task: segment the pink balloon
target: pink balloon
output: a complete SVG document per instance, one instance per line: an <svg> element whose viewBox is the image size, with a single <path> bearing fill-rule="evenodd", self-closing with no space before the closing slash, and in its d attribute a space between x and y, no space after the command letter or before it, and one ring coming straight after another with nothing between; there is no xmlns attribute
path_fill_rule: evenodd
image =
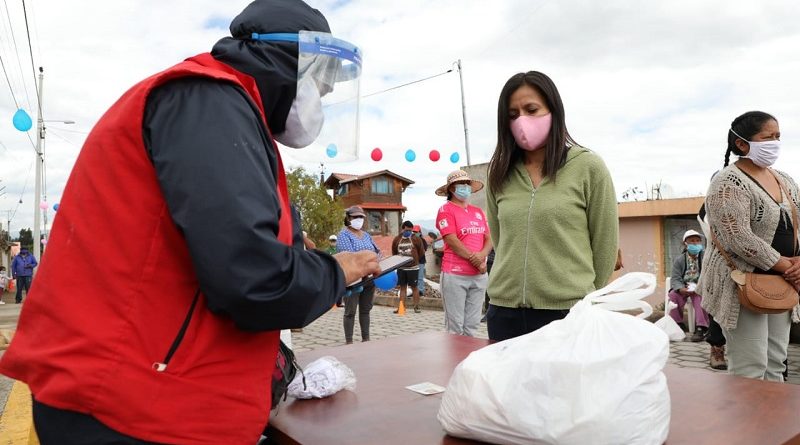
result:
<svg viewBox="0 0 800 445"><path fill-rule="evenodd" d="M39 205L40 209L44 210L48 208L48 203L45 201L41 201Z"/></svg>
<svg viewBox="0 0 800 445"><path fill-rule="evenodd" d="M41 241L42 245L47 245L48 240L46 239L42 239Z"/></svg>
<svg viewBox="0 0 800 445"><path fill-rule="evenodd" d="M440 153L436 150L431 150L429 154L429 157L431 161L436 162L440 159Z"/></svg>
<svg viewBox="0 0 800 445"><path fill-rule="evenodd" d="M371 155L372 160L377 162L381 160L383 155L381 150L380 148L376 148L372 150Z"/></svg>

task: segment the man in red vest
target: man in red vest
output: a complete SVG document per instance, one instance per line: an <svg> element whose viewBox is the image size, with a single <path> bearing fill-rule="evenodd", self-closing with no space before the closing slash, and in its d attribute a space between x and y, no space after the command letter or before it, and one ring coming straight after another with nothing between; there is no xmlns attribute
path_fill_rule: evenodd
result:
<svg viewBox="0 0 800 445"><path fill-rule="evenodd" d="M196 56L132 86L103 116L87 138L67 183L45 256L21 314L15 340L0 361L1 373L27 383L32 391L34 424L42 444L256 444L268 419L280 329L303 327L327 311L344 292L345 284L379 270L376 256L368 252L331 255L303 248L299 219L291 209L280 154L272 137L293 148L311 144L321 131L322 97L340 81L360 73L360 58L354 46L340 52L318 47L320 42L335 42L323 14L299 0L255 0L230 25L232 37L222 38L209 53ZM343 54L359 64L347 74L336 73L344 65L324 54ZM318 45L307 45L310 31Z"/></svg>

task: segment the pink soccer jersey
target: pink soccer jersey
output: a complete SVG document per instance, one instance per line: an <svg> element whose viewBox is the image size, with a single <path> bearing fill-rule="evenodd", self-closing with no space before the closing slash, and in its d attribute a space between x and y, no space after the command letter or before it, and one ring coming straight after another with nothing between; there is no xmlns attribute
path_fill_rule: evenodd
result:
<svg viewBox="0 0 800 445"><path fill-rule="evenodd" d="M478 253L484 246L484 241L488 228L484 212L480 208L470 205L463 208L448 201L439 210L437 216L437 227L443 237L449 234L455 234L468 250ZM466 259L459 256L445 243L442 265L442 271L448 273L459 275L475 275L480 272Z"/></svg>

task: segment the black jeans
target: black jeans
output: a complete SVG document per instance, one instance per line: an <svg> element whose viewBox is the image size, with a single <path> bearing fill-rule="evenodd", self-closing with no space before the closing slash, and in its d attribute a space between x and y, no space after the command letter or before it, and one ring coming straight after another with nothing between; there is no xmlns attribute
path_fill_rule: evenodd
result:
<svg viewBox="0 0 800 445"><path fill-rule="evenodd" d="M17 284L16 297L15 299L16 303L20 303L23 300L22 293L24 289L26 296L28 295L32 281L32 276L17 276Z"/></svg>
<svg viewBox="0 0 800 445"><path fill-rule="evenodd" d="M39 441L42 445L159 445L155 443L139 440L119 433L109 428L91 416L76 412L54 408L38 402L34 398L32 407L34 424ZM124 405L119 407L124 410Z"/></svg>
<svg viewBox="0 0 800 445"><path fill-rule="evenodd" d="M720 326L713 318L709 313L709 320L708 335L706 341L712 346L720 347L726 345L726 340L723 334Z"/></svg>
<svg viewBox="0 0 800 445"><path fill-rule="evenodd" d="M343 324L346 342L351 342L353 338L356 311L358 314L362 341L369 340L370 312L373 306L375 288L374 284L367 284L361 293L353 293L349 296L344 297L345 308L343 320Z"/></svg>
<svg viewBox="0 0 800 445"><path fill-rule="evenodd" d="M490 304L487 313L487 324L489 339L493 341L501 341L529 333L547 325L551 322L562 319L568 314L569 310L557 310L501 307Z"/></svg>

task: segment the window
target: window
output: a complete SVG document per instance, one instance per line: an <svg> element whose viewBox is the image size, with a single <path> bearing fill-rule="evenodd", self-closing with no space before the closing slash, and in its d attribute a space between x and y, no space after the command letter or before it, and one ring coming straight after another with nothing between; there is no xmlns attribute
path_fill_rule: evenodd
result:
<svg viewBox="0 0 800 445"><path fill-rule="evenodd" d="M349 184L342 184L338 189L337 194L336 192L337 196L343 196L347 194L349 190Z"/></svg>
<svg viewBox="0 0 800 445"><path fill-rule="evenodd" d="M382 216L381 212L375 211L370 211L366 213L368 214L368 218L367 225L368 223L367 231L370 233L382 233L382 228L381 224Z"/></svg>
<svg viewBox="0 0 800 445"><path fill-rule="evenodd" d="M393 181L391 181L385 177L380 177L378 178L373 178L371 181L371 190L373 194L393 194Z"/></svg>

